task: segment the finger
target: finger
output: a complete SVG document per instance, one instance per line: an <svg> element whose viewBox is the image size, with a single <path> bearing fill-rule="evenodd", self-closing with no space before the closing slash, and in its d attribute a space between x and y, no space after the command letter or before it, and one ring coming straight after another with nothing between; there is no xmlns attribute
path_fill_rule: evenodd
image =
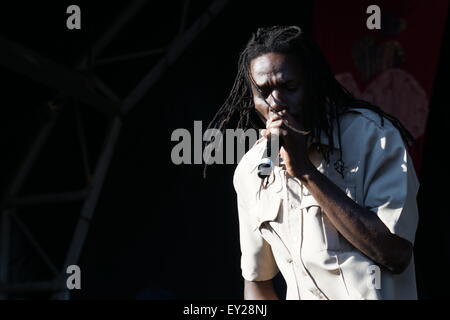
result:
<svg viewBox="0 0 450 320"><path fill-rule="evenodd" d="M268 130L264 129L261 130L261 134L264 138L265 137L268 135Z"/></svg>
<svg viewBox="0 0 450 320"><path fill-rule="evenodd" d="M285 123L291 121L291 122L293 121L293 117L284 109L276 114L272 114L269 118L266 124L266 128L271 127L271 124L279 120L280 120Z"/></svg>
<svg viewBox="0 0 450 320"><path fill-rule="evenodd" d="M288 114L286 109L284 109L279 112L277 114L282 117L287 114Z"/></svg>
<svg viewBox="0 0 450 320"><path fill-rule="evenodd" d="M283 124L283 120L281 119L274 121L271 122L267 128L267 129L272 128L278 128L282 126Z"/></svg>
<svg viewBox="0 0 450 320"><path fill-rule="evenodd" d="M266 136L273 134L276 135L283 136L287 136L289 132L288 131L288 130L280 128L269 128L271 129L266 130Z"/></svg>
<svg viewBox="0 0 450 320"><path fill-rule="evenodd" d="M266 123L266 125L268 121L268 123L281 119L282 117L280 115L272 112L270 112L269 117Z"/></svg>
<svg viewBox="0 0 450 320"><path fill-rule="evenodd" d="M276 128L271 128L269 129L270 135L272 135L281 136L282 134L282 130L284 129Z"/></svg>

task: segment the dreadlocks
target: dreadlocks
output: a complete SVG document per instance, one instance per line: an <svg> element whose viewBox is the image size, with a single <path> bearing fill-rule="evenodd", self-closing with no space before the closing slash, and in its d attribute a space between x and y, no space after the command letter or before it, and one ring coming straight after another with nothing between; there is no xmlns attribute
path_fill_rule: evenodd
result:
<svg viewBox="0 0 450 320"><path fill-rule="evenodd" d="M273 52L292 55L298 58L303 68L305 82L306 104L314 106L314 108L302 108L301 113L303 127L310 132L308 139L320 138L323 132L327 138L330 148L318 148L324 158L329 163L330 150L338 143L340 148L339 160L334 164L336 170L343 176L344 165L342 158L342 150L339 117L351 108L364 108L372 110L380 116L382 125L384 125L384 118L389 119L399 131L406 145L414 141L412 136L400 122L400 121L369 102L357 99L337 81L332 72L320 49L313 40L305 36L301 29L296 26L274 26L266 28L260 28L252 36L239 56L237 74L229 96L213 118L208 127L217 129L223 132L235 116L237 116L237 123L236 127L245 130L249 128L260 129L265 128L265 124L258 115L253 104L252 89L252 80L250 74L250 64L252 60L267 53ZM334 141L333 132L335 123L337 125L338 141ZM207 164L204 168L204 178L206 175Z"/></svg>

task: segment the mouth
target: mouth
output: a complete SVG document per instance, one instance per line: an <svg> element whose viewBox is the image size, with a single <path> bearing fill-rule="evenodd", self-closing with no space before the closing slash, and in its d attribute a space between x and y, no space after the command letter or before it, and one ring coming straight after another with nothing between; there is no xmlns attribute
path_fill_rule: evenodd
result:
<svg viewBox="0 0 450 320"><path fill-rule="evenodd" d="M269 111L268 113L270 116L270 113L277 114L282 111L287 110L288 110L288 108L283 106L282 107L272 108L269 107Z"/></svg>

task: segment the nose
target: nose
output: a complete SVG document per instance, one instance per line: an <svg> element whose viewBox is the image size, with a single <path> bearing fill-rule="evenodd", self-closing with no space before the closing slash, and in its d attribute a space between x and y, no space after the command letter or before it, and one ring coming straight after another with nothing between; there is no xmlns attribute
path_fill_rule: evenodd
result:
<svg viewBox="0 0 450 320"><path fill-rule="evenodd" d="M287 108L286 104L282 101L281 95L279 90L273 90L269 97L267 102L269 103L270 109L274 112L278 112L283 110Z"/></svg>

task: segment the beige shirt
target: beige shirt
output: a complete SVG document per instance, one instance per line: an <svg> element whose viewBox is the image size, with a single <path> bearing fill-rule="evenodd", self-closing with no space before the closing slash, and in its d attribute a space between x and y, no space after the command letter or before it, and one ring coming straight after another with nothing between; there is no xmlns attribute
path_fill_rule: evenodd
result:
<svg viewBox="0 0 450 320"><path fill-rule="evenodd" d="M349 243L332 225L315 199L297 178L288 175L282 163L274 168L267 189L260 189L261 180L257 175L257 166L263 154L266 144L264 139L260 139L243 157L236 168L233 181L237 193L241 252L241 266L243 278L250 281L262 281L272 279L280 270L287 284L286 299L417 299L414 265L414 257L403 273L395 275L374 262ZM341 117L341 140L343 159L345 165L344 178L335 170L333 164L338 158L338 152L331 153L329 165L315 148L311 148L310 158L318 170L325 175L358 204L373 211L393 233L413 243L418 221L416 197L419 185L412 163L398 130L386 118L382 127L380 117L372 111L364 109L354 109ZM327 139L321 138L320 143L327 144ZM337 142L336 128L334 134Z"/></svg>

